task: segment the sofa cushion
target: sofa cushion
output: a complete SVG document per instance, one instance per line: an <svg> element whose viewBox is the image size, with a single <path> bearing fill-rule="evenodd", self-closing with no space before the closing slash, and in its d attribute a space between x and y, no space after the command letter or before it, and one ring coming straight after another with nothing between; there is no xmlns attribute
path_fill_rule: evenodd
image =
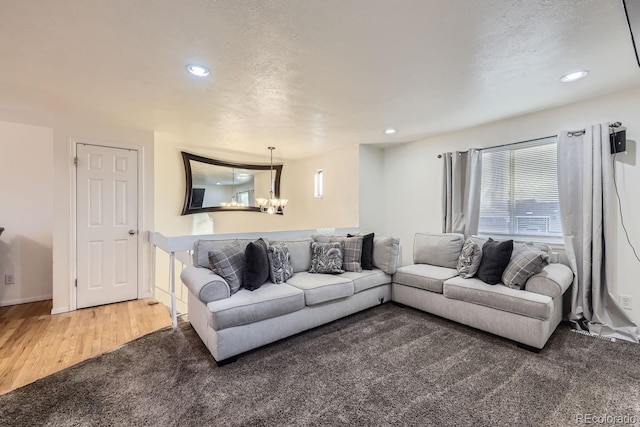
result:
<svg viewBox="0 0 640 427"><path fill-rule="evenodd" d="M400 284L439 293L443 293L443 285L444 281L458 275L457 270L453 268L440 267L426 264L413 264L399 267L393 277L394 282Z"/></svg>
<svg viewBox="0 0 640 427"><path fill-rule="evenodd" d="M343 273L342 265L343 261L344 242L322 243L316 242L314 241L311 245L312 256L311 261L311 266L308 273L313 273L336 274Z"/></svg>
<svg viewBox="0 0 640 427"><path fill-rule="evenodd" d="M456 268L464 241L464 235L456 233L443 233L439 234L425 233L415 233L413 254L414 264L427 264L449 268Z"/></svg>
<svg viewBox="0 0 640 427"><path fill-rule="evenodd" d="M491 238L482 246L482 259L476 275L477 278L488 284L493 285L501 283L502 275L510 260L513 249L513 240L509 240L501 242L495 241Z"/></svg>
<svg viewBox="0 0 640 427"><path fill-rule="evenodd" d="M470 238L465 241L465 242L462 248L457 266L457 271L460 276L464 278L470 278L475 275L479 267L482 257L482 247L476 242Z"/></svg>
<svg viewBox="0 0 640 427"><path fill-rule="evenodd" d="M364 233L360 232L355 235L347 234L347 237L361 236L363 239L362 250L361 265L362 269L369 270L374 270L373 259L373 248L375 233Z"/></svg>
<svg viewBox="0 0 640 427"><path fill-rule="evenodd" d="M243 252L248 243L255 239L222 239L220 240L199 240L194 244L193 261L193 265L201 267L210 268L210 263L208 255L209 251L216 249L220 249L234 242L238 242L240 245ZM268 242L265 238L265 241L268 245Z"/></svg>
<svg viewBox="0 0 640 427"><path fill-rule="evenodd" d="M304 291L305 302L307 306L318 304L336 299L348 297L354 294L354 286L352 281L340 275L322 274L316 274L308 272L295 273L287 282L288 285L292 286Z"/></svg>
<svg viewBox="0 0 640 427"><path fill-rule="evenodd" d="M375 236L374 239L373 262L374 267L379 269L392 276L396 271L400 245L399 239L395 237Z"/></svg>
<svg viewBox="0 0 640 427"><path fill-rule="evenodd" d="M242 289L229 298L208 303L207 307L211 311L210 324L214 331L252 323L290 313L304 308L304 293L297 288L283 284L278 285L268 282L254 291Z"/></svg>
<svg viewBox="0 0 640 427"><path fill-rule="evenodd" d="M289 250L291 259L291 263L294 273L309 270L311 263L311 245L312 239L309 238L305 239L290 239L277 241L285 243Z"/></svg>
<svg viewBox="0 0 640 427"><path fill-rule="evenodd" d="M543 320L550 319L553 309L553 302L551 297L530 292L512 289L502 285L489 285L477 278L466 279L459 277L455 277L444 281L443 292L444 296L448 298L485 306L512 313Z"/></svg>
<svg viewBox="0 0 640 427"><path fill-rule="evenodd" d="M531 244L516 244L514 247L510 261L502 275L502 283L511 288L516 289L523 289L528 279L535 274L539 273L545 266L549 264L549 254L537 248Z"/></svg>
<svg viewBox="0 0 640 427"><path fill-rule="evenodd" d="M290 253L286 244L282 242L270 244L267 252L268 256L270 275L271 281L275 284L279 284L283 283L293 275L293 269L291 264Z"/></svg>
<svg viewBox="0 0 640 427"><path fill-rule="evenodd" d="M244 252L238 241L234 241L219 249L214 249L209 252L210 267L212 271L223 278L228 283L231 294L236 293L242 285L242 274L244 259Z"/></svg>
<svg viewBox="0 0 640 427"><path fill-rule="evenodd" d="M344 242L343 258L342 269L346 271L355 272L361 272L362 268L361 264L362 252L363 238L359 236L353 237L331 237L331 243L340 242Z"/></svg>
<svg viewBox="0 0 640 427"><path fill-rule="evenodd" d="M270 276L270 271L267 250L268 252L268 246L263 239L259 239L254 242L249 242L244 251L244 259L242 275L242 281L243 287L250 290L254 290L258 288L268 280Z"/></svg>
<svg viewBox="0 0 640 427"><path fill-rule="evenodd" d="M361 272L346 272L338 276L352 281L354 286L354 293L356 293L378 286L392 283L392 276L378 269L372 270L365 270Z"/></svg>

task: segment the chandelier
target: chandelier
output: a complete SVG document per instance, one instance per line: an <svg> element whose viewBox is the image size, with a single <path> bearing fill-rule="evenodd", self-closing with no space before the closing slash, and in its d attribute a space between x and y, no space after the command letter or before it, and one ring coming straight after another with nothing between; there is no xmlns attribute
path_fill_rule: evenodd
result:
<svg viewBox="0 0 640 427"><path fill-rule="evenodd" d="M261 212L271 214L277 213L282 214L286 205L288 201L287 199L276 198L274 192L273 167L273 150L276 148L271 146L267 148L270 150L270 185L269 198L255 198L256 202L259 206Z"/></svg>

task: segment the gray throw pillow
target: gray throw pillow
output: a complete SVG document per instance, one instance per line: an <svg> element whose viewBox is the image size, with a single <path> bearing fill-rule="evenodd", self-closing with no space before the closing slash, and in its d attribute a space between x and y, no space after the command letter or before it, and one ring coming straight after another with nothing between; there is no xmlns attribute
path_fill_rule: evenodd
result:
<svg viewBox="0 0 640 427"><path fill-rule="evenodd" d="M208 254L211 270L225 280L229 286L231 295L235 293L241 288L242 273L244 260L244 252L239 242L235 241L221 248L211 250Z"/></svg>
<svg viewBox="0 0 640 427"><path fill-rule="evenodd" d="M280 242L276 243L272 243L268 248L268 257L271 281L275 284L281 284L293 276L293 269L289 250L287 246L284 242Z"/></svg>
<svg viewBox="0 0 640 427"><path fill-rule="evenodd" d="M514 289L524 289L527 280L532 276L542 271L545 266L549 264L549 254L544 250L531 243L521 244L515 246L509 263L502 276L502 282L507 286Z"/></svg>
<svg viewBox="0 0 640 427"><path fill-rule="evenodd" d="M344 242L343 260L342 269L346 271L357 272L362 272L362 267L361 263L363 242L363 237L357 236L352 237L332 237L330 242Z"/></svg>
<svg viewBox="0 0 640 427"><path fill-rule="evenodd" d="M462 278L471 278L476 274L482 258L482 250L479 244L474 241L473 239L469 238L464 243L457 265L457 271Z"/></svg>
<svg viewBox="0 0 640 427"><path fill-rule="evenodd" d="M308 273L325 273L336 274L343 273L342 265L343 261L344 242L322 243L314 242L311 244L312 254L311 267Z"/></svg>

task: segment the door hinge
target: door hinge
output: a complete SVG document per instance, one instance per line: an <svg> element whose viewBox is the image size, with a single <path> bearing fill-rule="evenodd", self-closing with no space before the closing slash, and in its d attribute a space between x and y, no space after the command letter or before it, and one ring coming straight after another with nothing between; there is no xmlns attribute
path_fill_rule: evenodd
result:
<svg viewBox="0 0 640 427"><path fill-rule="evenodd" d="M75 280L75 286L77 289L78 282L77 277Z"/></svg>
<svg viewBox="0 0 640 427"><path fill-rule="evenodd" d="M73 160L74 166L78 166L78 157L74 157Z"/></svg>

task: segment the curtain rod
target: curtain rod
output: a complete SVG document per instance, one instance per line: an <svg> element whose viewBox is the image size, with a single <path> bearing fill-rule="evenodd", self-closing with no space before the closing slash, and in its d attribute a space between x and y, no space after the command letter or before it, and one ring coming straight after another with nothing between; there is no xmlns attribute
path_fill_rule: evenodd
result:
<svg viewBox="0 0 640 427"><path fill-rule="evenodd" d="M479 150L483 150L503 147L530 142L551 138L557 137L558 135L554 135L516 142L504 144L481 148ZM622 122L616 122L609 124L611 134L617 132L612 128L617 128L622 126ZM579 129L581 130L569 131L569 136L579 136L583 134L587 129ZM436 158L442 158L442 154L438 154ZM461 153L467 153L469 150L458 152Z"/></svg>
<svg viewBox="0 0 640 427"><path fill-rule="evenodd" d="M527 140L510 143L498 145L487 147L480 148L477 150L483 150L496 148L505 147L513 145L536 141L551 138L559 136L557 135L558 134L554 135ZM442 154L438 154L437 158L442 158ZM469 151L467 150L465 151L458 152L461 153L466 153ZM573 131L576 132L580 132L578 131Z"/></svg>

